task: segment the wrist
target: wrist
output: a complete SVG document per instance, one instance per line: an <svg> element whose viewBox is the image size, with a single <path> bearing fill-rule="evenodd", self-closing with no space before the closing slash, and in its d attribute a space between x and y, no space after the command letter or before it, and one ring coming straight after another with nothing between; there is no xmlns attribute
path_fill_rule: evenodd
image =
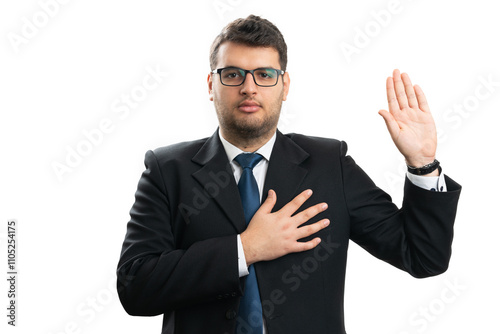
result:
<svg viewBox="0 0 500 334"><path fill-rule="evenodd" d="M441 169L439 161L435 158L433 161L424 165L412 165L407 162L407 168L408 172L415 175L426 176L439 176Z"/></svg>
<svg viewBox="0 0 500 334"><path fill-rule="evenodd" d="M246 263L247 263L247 267L256 262L257 262L255 253L251 247L252 242L249 242L248 238L247 233L244 232L240 234L240 238Z"/></svg>
<svg viewBox="0 0 500 334"><path fill-rule="evenodd" d="M436 160L435 156L431 157L415 157L409 158L405 157L405 161L407 166L410 166L416 168L420 168L424 166L432 163Z"/></svg>

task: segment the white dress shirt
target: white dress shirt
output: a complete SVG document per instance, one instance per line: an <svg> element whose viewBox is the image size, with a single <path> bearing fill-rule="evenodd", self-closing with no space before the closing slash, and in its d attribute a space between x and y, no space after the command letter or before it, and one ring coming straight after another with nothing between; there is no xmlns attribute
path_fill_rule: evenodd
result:
<svg viewBox="0 0 500 334"><path fill-rule="evenodd" d="M271 154L276 138L276 132L269 141L255 152L265 157L253 168L253 174L256 180L258 186L260 199L262 202L262 192L263 194L264 183ZM223 138L219 131L219 136L229 160L237 185L242 173L242 169L237 162L233 161L235 157L244 152L244 151L233 145ZM239 272L240 277L248 275L248 267L246 262L240 237L238 233L237 240L238 250Z"/></svg>

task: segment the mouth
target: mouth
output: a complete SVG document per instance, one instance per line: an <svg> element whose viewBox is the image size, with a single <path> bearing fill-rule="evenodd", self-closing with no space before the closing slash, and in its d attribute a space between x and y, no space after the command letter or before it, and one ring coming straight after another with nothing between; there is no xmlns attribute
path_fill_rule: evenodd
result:
<svg viewBox="0 0 500 334"><path fill-rule="evenodd" d="M243 111L241 112L252 113L257 111L261 108L260 104L254 101L250 100L245 100L238 105L238 110Z"/></svg>

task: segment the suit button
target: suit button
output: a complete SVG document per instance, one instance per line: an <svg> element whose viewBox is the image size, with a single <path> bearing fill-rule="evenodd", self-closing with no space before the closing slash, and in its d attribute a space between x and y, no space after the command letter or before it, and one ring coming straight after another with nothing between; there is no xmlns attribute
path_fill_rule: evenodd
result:
<svg viewBox="0 0 500 334"><path fill-rule="evenodd" d="M236 318L236 314L237 315L235 310L233 309L228 309L226 312L225 317L226 315L226 319L231 320Z"/></svg>
<svg viewBox="0 0 500 334"><path fill-rule="evenodd" d="M231 293L232 298L233 297L236 297L237 296L236 292L235 292Z"/></svg>

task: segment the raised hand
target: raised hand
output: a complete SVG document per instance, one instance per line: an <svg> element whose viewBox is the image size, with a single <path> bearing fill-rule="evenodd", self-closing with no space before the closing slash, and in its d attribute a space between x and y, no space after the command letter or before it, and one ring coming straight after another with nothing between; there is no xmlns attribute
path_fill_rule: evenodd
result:
<svg viewBox="0 0 500 334"><path fill-rule="evenodd" d="M413 86L407 73L400 74L399 70L395 69L393 73L393 77L388 77L386 82L387 96L389 111L380 109L379 113L384 119L390 134L395 144L406 160L407 164L416 167L421 167L434 161L437 147L437 140L436 127L423 91L418 85Z"/></svg>
<svg viewBox="0 0 500 334"><path fill-rule="evenodd" d="M316 223L300 227L304 223L326 209L327 203L320 203L310 207L294 215L298 209L312 194L312 190L305 190L277 212L270 213L276 202L276 193L271 189L266 200L255 214L249 224L247 228L241 235L241 240L247 265L257 262L272 260L292 252L300 252L312 249L318 245L321 241L318 237L306 242L299 242L296 240L307 237L321 230L329 225L329 219L324 219Z"/></svg>

